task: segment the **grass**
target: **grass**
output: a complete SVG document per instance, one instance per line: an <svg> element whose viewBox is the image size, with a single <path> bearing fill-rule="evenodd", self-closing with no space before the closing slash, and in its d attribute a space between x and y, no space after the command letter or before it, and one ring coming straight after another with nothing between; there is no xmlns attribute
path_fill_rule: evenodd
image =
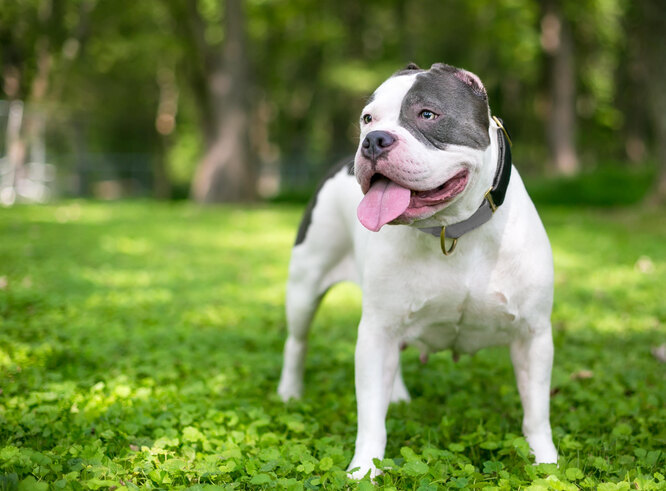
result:
<svg viewBox="0 0 666 491"><path fill-rule="evenodd" d="M372 489L371 482L348 483L344 470L352 455L356 421L353 375L354 330L360 314L359 292L349 284L336 287L326 299L312 331L304 400L283 405L275 395L285 334L283 304L286 267L301 208L284 205L252 208L225 207L202 209L186 204L68 202L49 206L0 208L0 489L320 489ZM532 465L525 440L520 435L521 411L507 349L489 349L455 363L445 351L421 366L416 351L407 349L402 365L414 402L391 407L388 418L389 437L383 474L374 485L384 489L473 489L490 486L502 489L666 489L666 367L651 352L666 342L666 304L663 291L666 266L664 210L645 211L635 208L605 210L548 207L541 210L553 244L556 266L556 297L553 317L556 349L551 409L555 443L560 453L560 465Z"/></svg>
<svg viewBox="0 0 666 491"><path fill-rule="evenodd" d="M630 168L624 164L605 162L596 168L587 170L575 176L530 176L525 179L532 198L538 205L578 205L601 206L634 205L643 201L653 188L656 181L657 170L655 165L646 164Z"/></svg>

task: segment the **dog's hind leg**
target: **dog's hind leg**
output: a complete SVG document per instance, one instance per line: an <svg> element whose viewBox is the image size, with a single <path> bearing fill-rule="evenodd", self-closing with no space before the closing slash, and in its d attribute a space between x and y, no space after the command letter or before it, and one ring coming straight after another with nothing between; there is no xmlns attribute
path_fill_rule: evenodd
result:
<svg viewBox="0 0 666 491"><path fill-rule="evenodd" d="M303 390L304 365L307 348L307 338L311 323L317 309L326 291L334 284L338 282L331 273L337 273L336 266L341 267L348 260L340 260L343 264L323 265L308 264L312 261L301 261L297 258L293 258L287 286L286 313L288 329L288 336L285 344L283 366L277 393L285 401L291 398L300 398Z"/></svg>
<svg viewBox="0 0 666 491"><path fill-rule="evenodd" d="M286 313L288 329L288 336L285 344L283 365L278 390L279 396L285 401L291 398L300 398L302 394L305 357L307 348L307 337L312 320L323 296L329 288L340 281L356 279L350 234L340 213L337 196L344 179L354 179L344 170L340 170L324 183L304 218L290 262L286 296Z"/></svg>
<svg viewBox="0 0 666 491"><path fill-rule="evenodd" d="M305 278L290 279L287 286L287 295L286 310L288 330L288 336L284 346L283 365L277 394L286 402L289 398L300 398L303 390L303 383L304 365L307 346L307 337L311 322L321 299L321 295L317 293L312 281Z"/></svg>
<svg viewBox="0 0 666 491"><path fill-rule="evenodd" d="M402 377L401 368L399 363L395 375L393 382L392 390L390 399L392 403L403 402L410 402L411 400L408 390L406 386Z"/></svg>

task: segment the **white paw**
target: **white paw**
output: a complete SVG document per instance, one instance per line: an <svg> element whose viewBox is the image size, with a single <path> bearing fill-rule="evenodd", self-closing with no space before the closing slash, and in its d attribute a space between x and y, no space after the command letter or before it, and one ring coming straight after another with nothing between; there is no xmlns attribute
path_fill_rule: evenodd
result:
<svg viewBox="0 0 666 491"><path fill-rule="evenodd" d="M282 401L286 402L291 399L299 399L302 397L303 389L303 385L291 382L285 380L281 380L279 384L277 392Z"/></svg>
<svg viewBox="0 0 666 491"><path fill-rule="evenodd" d="M352 472L348 472L348 478L354 480L362 480L370 471L370 477L374 482L374 478L382 473L382 472L373 465L367 466L350 464L349 469L359 468Z"/></svg>
<svg viewBox="0 0 666 491"><path fill-rule="evenodd" d="M526 438L535 457L535 464L556 464L558 459L557 452L550 435L535 435Z"/></svg>

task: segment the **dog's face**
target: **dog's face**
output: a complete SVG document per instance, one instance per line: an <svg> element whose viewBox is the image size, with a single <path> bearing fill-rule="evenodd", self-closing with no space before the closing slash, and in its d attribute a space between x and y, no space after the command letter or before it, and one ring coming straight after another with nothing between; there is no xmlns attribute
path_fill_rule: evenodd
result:
<svg viewBox="0 0 666 491"><path fill-rule="evenodd" d="M489 127L489 110L486 92L480 80L472 73L443 64L435 64L428 70L422 70L411 63L407 68L393 75L376 90L361 114L360 142L355 158L355 174L365 196L358 208L358 218L366 228L377 232L385 223L420 225L426 219L440 213L462 197L475 181L484 163L484 155L490 144Z"/></svg>

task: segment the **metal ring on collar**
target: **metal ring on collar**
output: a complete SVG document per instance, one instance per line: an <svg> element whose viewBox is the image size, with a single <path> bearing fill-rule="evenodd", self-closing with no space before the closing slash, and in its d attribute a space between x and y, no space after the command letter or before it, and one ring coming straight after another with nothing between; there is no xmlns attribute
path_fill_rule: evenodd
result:
<svg viewBox="0 0 666 491"><path fill-rule="evenodd" d="M445 241L446 237L445 236L446 227L442 227L440 235L440 243L441 249L444 255L447 256L454 252L455 248L457 244L457 240L456 238L452 239L453 241L450 248L447 250L446 244Z"/></svg>

